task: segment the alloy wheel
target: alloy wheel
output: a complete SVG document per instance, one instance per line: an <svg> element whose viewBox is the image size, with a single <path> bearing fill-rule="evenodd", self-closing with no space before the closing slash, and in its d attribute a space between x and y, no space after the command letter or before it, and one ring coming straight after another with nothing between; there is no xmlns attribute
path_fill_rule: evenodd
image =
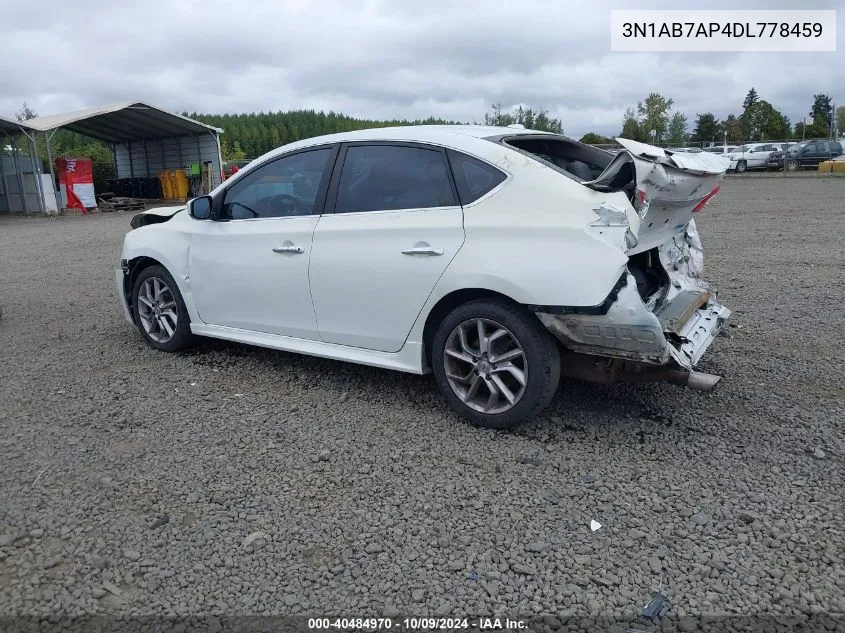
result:
<svg viewBox="0 0 845 633"><path fill-rule="evenodd" d="M173 294L166 282L157 277L148 277L140 286L138 290L138 315L142 326L147 335L154 341L161 343L166 343L172 339L176 331L178 323L177 303Z"/></svg>
<svg viewBox="0 0 845 633"><path fill-rule="evenodd" d="M453 391L463 403L474 410L487 414L498 414L512 409L525 393L528 377L528 365L524 350L512 332L493 320L480 318L473 318L460 323L450 334L446 341L443 360L445 373L448 383Z"/></svg>

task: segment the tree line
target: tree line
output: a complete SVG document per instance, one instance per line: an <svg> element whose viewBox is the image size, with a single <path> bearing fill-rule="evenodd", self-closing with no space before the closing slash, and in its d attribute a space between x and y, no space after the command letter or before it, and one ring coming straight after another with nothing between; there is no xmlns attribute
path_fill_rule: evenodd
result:
<svg viewBox="0 0 845 633"><path fill-rule="evenodd" d="M623 117L620 136L639 141L673 146L719 144L723 142L734 143L749 141L780 140L829 137L834 129L845 130L845 105L834 109L831 96L824 94L815 94L809 110L809 119L793 123L769 102L761 98L753 86L748 92L742 104L741 113L728 115L722 122L710 112L697 114L692 130L688 130L688 118L680 111L672 111L673 100L655 92L651 93L634 107L627 108ZM589 132L582 140L599 136ZM584 142L598 142L593 139Z"/></svg>

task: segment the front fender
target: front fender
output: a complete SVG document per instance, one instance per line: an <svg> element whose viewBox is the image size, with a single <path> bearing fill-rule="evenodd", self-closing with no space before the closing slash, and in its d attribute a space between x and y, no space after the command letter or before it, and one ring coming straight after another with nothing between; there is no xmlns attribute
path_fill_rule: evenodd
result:
<svg viewBox="0 0 845 633"><path fill-rule="evenodd" d="M148 258L159 262L173 277L181 294L192 323L202 323L196 310L192 295L188 264L190 249L190 233L171 229L171 223L146 225L129 232L124 239L123 249L121 258L130 263L140 258Z"/></svg>

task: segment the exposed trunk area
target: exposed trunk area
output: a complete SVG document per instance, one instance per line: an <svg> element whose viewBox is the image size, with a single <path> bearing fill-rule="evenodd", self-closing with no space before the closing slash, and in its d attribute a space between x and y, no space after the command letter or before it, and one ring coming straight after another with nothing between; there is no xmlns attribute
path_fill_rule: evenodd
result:
<svg viewBox="0 0 845 633"><path fill-rule="evenodd" d="M532 134L505 138L502 142L545 163L565 175L596 191L609 193L622 191L626 194L631 205L627 210L608 207L596 211L606 226L612 226L616 215L635 212L640 220L638 227L631 225L634 239L629 239L619 245L630 255L642 253L662 245L683 233L693 217L716 193L730 162L727 158L705 152L695 153L673 152L649 145L625 139L616 139L625 149L614 156L610 153L566 138L553 135Z"/></svg>

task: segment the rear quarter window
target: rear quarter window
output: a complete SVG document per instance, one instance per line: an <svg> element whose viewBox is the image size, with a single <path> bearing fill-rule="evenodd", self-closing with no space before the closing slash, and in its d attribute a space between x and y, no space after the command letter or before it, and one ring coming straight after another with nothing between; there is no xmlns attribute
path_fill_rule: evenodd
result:
<svg viewBox="0 0 845 633"><path fill-rule="evenodd" d="M467 205L477 200L491 191L506 179L506 174L498 169L480 160L457 151L449 149L447 153L461 205Z"/></svg>

